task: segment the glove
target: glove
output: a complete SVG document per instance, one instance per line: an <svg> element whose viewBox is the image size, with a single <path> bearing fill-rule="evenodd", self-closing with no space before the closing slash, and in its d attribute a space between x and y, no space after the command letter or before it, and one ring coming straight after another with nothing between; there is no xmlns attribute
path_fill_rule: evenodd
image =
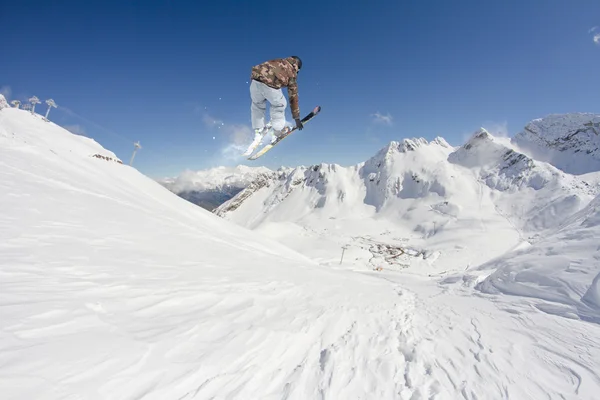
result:
<svg viewBox="0 0 600 400"><path fill-rule="evenodd" d="M298 118L295 119L296 124L296 128L299 130L302 130L303 129L303 125L300 119Z"/></svg>

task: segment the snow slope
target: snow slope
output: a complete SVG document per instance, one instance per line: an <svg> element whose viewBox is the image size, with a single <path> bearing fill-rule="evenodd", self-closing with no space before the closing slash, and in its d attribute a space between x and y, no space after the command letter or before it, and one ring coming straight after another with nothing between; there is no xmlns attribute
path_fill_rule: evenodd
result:
<svg viewBox="0 0 600 400"><path fill-rule="evenodd" d="M543 398L594 399L600 387L599 325L558 317L537 311L526 298L477 295L467 286L437 285L429 280L384 272L377 274L325 268L304 256L209 213L180 198L127 165L123 165L93 140L74 135L23 110L0 110L0 389L3 399L206 399L210 398L321 399L452 399Z"/></svg>
<svg viewBox="0 0 600 400"><path fill-rule="evenodd" d="M544 162L537 161L520 152L507 141L500 138L495 138L483 129L473 136L468 142L449 157L449 161L469 168L479 181L494 191L496 210L506 216L524 232L531 234L545 233L549 229L556 228L572 214L585 206L598 192L598 188L577 177L567 174Z"/></svg>
<svg viewBox="0 0 600 400"><path fill-rule="evenodd" d="M598 186L563 172L549 164L534 160L517 150L510 141L495 137L481 129L462 147L454 148L441 138L429 142L424 139L409 139L391 143L366 162L350 167L325 164L299 168L260 179L260 184L252 185L214 211L218 215L276 239L301 252L326 263L334 263L339 254L329 255L321 247L347 247L353 254L347 261L352 267L371 265L382 267L380 249L373 250L373 246L392 245L402 249L404 254L396 259L395 268L406 268L426 274L478 265L519 245L531 242L555 229L573 213L586 206L599 191ZM294 239L302 233L307 238L301 241ZM420 256L407 256L408 251Z"/></svg>
<svg viewBox="0 0 600 400"><path fill-rule="evenodd" d="M518 133L513 139L513 143L536 159L548 162L567 173L576 174L583 174L600 170L600 114L584 113L573 113L569 114L556 114L534 120L527 125L522 132Z"/></svg>
<svg viewBox="0 0 600 400"><path fill-rule="evenodd" d="M545 300L536 306L542 310L571 318L578 318L600 324L600 196L597 196L587 207L571 216L561 229L531 246L487 263L479 267L480 271L494 271L491 275L478 285L478 289L488 293L502 293L537 298Z"/></svg>

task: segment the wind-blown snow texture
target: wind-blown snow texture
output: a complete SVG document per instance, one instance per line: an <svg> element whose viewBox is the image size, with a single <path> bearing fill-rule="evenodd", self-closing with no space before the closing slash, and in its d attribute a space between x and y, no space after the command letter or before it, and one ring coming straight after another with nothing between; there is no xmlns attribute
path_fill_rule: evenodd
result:
<svg viewBox="0 0 600 400"><path fill-rule="evenodd" d="M479 285L480 290L490 293L503 293L540 298L548 301L537 306L545 311L572 318L580 318L600 324L600 196L597 196L587 207L571 216L558 231L527 248L480 266L479 270L490 270L495 271Z"/></svg>
<svg viewBox="0 0 600 400"><path fill-rule="evenodd" d="M3 399L204 399L208 398L313 399L399 399L595 398L600 386L599 325L536 311L537 298L479 294L457 274L457 284L403 274L326 267L309 252L304 256L260 235L275 226L306 233L298 242L314 240L320 229L265 218L259 230L249 231L192 205L118 160L93 140L70 133L23 110L0 109L0 391ZM449 163L450 173L465 187L456 188L438 178L436 158L424 165L400 167L402 160L416 156L411 151L430 151L440 159L453 150L442 143L423 144L403 154L400 144L392 144L387 161L398 166L392 172L409 191L369 181L370 169L324 166L258 180L247 203L262 191L273 190L273 212L295 196L313 196L315 210L332 214L334 202L318 193L335 194L349 201L367 194L359 185L353 193L345 184L372 184L372 205L365 205L352 224L347 221L339 227L370 230L396 226L381 217L401 217L386 200L375 210L385 192L395 194L398 208L418 207L423 200L422 213L453 221L464 215L491 214L488 190L472 176L457 178L464 167ZM481 202L464 211L440 198L451 195L457 204L463 199L459 189L483 194ZM564 223L564 227L598 225L590 204ZM456 246L469 225L464 221L443 229L452 229ZM591 288L580 303L597 306L597 290ZM325 242L320 250L324 254L338 250ZM500 226L502 220L486 219L489 228ZM362 253L348 248L347 260ZM366 244L370 240L363 236L355 241ZM408 217L401 224L416 224ZM492 228L486 234L498 238ZM350 207L337 215L345 217Z"/></svg>

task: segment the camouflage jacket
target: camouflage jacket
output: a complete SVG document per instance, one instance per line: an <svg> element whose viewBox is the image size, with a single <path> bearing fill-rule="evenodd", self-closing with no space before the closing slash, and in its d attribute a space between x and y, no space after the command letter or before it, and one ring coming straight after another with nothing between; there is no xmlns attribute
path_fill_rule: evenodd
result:
<svg viewBox="0 0 600 400"><path fill-rule="evenodd" d="M291 112L294 119L300 118L300 113L298 97L297 72L298 72L297 60L289 56L288 58L274 59L252 67L251 79L261 82L270 87L277 89L287 86Z"/></svg>

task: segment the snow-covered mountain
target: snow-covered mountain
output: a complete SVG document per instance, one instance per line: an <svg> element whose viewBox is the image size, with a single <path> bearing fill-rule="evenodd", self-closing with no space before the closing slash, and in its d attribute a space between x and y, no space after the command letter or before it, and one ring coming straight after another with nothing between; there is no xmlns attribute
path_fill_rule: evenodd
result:
<svg viewBox="0 0 600 400"><path fill-rule="evenodd" d="M519 151L508 139L496 138L483 129L474 134L462 147L454 148L440 137L430 142L421 138L391 143L366 162L350 167L324 164L298 168L261 179L259 184L252 185L214 211L218 215L252 229L262 231L300 251L313 251L304 244L297 247L294 238L301 230L317 231L316 241L333 241L339 246L352 246L357 237L367 235L380 237L383 231L395 237L397 245L411 246L424 254L452 254L452 262L436 255L435 270L455 269L458 258L466 265L476 265L502 254L523 242L533 242L539 237L558 227L574 213L586 206L600 191L596 183L566 173L545 162L535 160ZM410 259L402 265L413 265L421 271L419 260ZM457 249L453 238L459 235L465 239ZM492 230L496 232L492 240L488 233Z"/></svg>
<svg viewBox="0 0 600 400"><path fill-rule="evenodd" d="M407 141L392 144L368 164L347 168L331 165L277 172L277 177L258 177L237 199L251 192L238 211L254 216L258 225L252 232L189 203L118 159L92 139L77 136L24 110L0 109L0 391L2 399L174 399L211 398L253 399L374 398L381 399L538 398L595 399L600 388L600 324L593 322L598 308L597 274L597 199L563 221L554 234L531 245L531 253L508 252L492 262L488 258L516 231L503 217L493 213L495 194L508 192L490 188L479 169L472 169L446 158L456 151L441 142ZM427 278L413 276L415 270L374 272L364 266L409 259L419 260L425 276L442 260L456 272ZM258 217L246 207L258 197L273 199L271 217ZM295 206L302 215L294 223L284 220L283 205ZM265 237L292 234L295 251ZM446 249L442 255L416 245L428 233L428 245ZM480 266L464 255L466 246L489 263ZM529 190L531 171L520 188L509 173L510 189ZM339 244L347 244L341 266ZM475 195L476 203L457 207ZM568 303L568 308L558 313L556 306ZM312 199L304 209L299 202ZM418 223L422 228L409 236Z"/></svg>
<svg viewBox="0 0 600 400"><path fill-rule="evenodd" d="M583 174L600 170L600 114L582 113L550 115L544 118L534 120L525 127L523 131L517 134L513 139L513 143L536 159L547 162L568 173L575 174Z"/></svg>
<svg viewBox="0 0 600 400"><path fill-rule="evenodd" d="M174 193L185 199L210 211L222 204L233 197L242 190L259 177L273 175L273 171L265 167L251 167L240 165L236 167L218 167L210 169L196 171L186 170L176 177L165 178L158 181L162 185Z"/></svg>
<svg viewBox="0 0 600 400"><path fill-rule="evenodd" d="M449 156L448 161L464 167L480 182L493 191L496 210L504 215L524 233L541 233L548 229L556 228L571 215L586 205L600 190L597 186L577 177L563 172L549 164L535 160L518 151L508 140L494 137L483 129L478 132L463 146Z"/></svg>
<svg viewBox="0 0 600 400"><path fill-rule="evenodd" d="M331 216L362 215L371 215L382 210L392 198L414 199L427 196L429 192L435 193L438 188L435 183L420 181L414 169L422 173L427 170L437 170L439 163L446 158L452 149L442 138L428 143L424 138L399 142L392 142L367 162L351 167L342 167L338 165L323 164L307 167L303 166L274 174L268 182L250 187L230 201L224 204L215 211L218 215L233 219L237 222L253 227L264 219L277 219L281 211L281 217L292 221L297 220L310 213L317 212ZM230 215L231 208L236 209L236 214ZM416 164L417 159L422 161Z"/></svg>

